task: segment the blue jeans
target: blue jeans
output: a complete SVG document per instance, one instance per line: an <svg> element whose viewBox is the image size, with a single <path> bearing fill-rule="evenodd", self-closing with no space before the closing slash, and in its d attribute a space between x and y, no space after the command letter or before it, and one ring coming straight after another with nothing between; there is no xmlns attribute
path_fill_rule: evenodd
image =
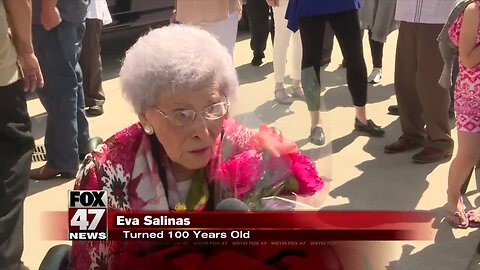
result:
<svg viewBox="0 0 480 270"><path fill-rule="evenodd" d="M47 119L45 139L46 156L48 165L63 172L73 172L78 168L79 158L79 153L86 153L89 136L88 122L85 113L85 105L82 81L82 73L78 61L80 54L82 37L85 30L85 23L73 23L63 20L60 25L47 32L41 25L33 25L33 42L44 76L45 86L38 90L39 97L48 114Z"/></svg>

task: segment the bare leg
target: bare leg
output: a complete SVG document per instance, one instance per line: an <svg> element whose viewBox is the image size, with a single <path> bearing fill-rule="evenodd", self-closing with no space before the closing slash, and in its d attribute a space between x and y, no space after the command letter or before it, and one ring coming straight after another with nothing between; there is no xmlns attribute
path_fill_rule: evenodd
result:
<svg viewBox="0 0 480 270"><path fill-rule="evenodd" d="M457 220L451 220L454 224L458 224L462 225L468 222L463 214L459 217L452 216L455 212L464 213L463 206L460 201L460 190L463 183L470 171L476 164L480 156L480 134L471 132L458 131L458 148L457 153L450 166L448 181L448 188L447 193L448 199L447 206L449 213L449 218ZM478 215L476 215L477 219Z"/></svg>
<svg viewBox="0 0 480 270"><path fill-rule="evenodd" d="M366 116L366 110L365 106L360 107L356 106L355 105L356 118L361 122L366 125L368 120Z"/></svg>

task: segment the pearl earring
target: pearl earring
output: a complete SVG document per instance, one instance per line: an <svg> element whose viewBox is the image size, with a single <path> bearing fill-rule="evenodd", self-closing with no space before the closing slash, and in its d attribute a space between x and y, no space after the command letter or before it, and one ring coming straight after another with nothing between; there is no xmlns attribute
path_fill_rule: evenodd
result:
<svg viewBox="0 0 480 270"><path fill-rule="evenodd" d="M144 132L149 135L152 135L154 132L153 127L149 124L144 124L143 127Z"/></svg>

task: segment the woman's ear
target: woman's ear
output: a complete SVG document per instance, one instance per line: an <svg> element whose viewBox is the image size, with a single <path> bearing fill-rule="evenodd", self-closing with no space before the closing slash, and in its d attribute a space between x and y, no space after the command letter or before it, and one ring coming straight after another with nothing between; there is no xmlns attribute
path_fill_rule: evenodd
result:
<svg viewBox="0 0 480 270"><path fill-rule="evenodd" d="M139 114L137 115L141 124L144 125L148 123L148 121L147 121L145 113L141 113L143 114Z"/></svg>

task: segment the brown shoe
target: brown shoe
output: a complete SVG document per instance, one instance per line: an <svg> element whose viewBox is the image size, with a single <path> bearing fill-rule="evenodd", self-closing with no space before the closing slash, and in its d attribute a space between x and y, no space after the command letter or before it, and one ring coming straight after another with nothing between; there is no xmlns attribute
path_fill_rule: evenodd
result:
<svg viewBox="0 0 480 270"><path fill-rule="evenodd" d="M76 174L76 172L63 172L50 166L46 163L45 165L36 169L30 170L30 178L36 180L47 180L57 178L75 178Z"/></svg>
<svg viewBox="0 0 480 270"><path fill-rule="evenodd" d="M442 149L426 146L428 147L425 147L418 153L413 156L412 159L415 163L432 163L440 161L446 158L450 158L452 156L453 150L451 149Z"/></svg>
<svg viewBox="0 0 480 270"><path fill-rule="evenodd" d="M418 142L414 142L408 139L404 136L402 135L397 141L384 147L384 152L388 154L393 154L400 153L414 149L419 148L423 146L423 144Z"/></svg>

